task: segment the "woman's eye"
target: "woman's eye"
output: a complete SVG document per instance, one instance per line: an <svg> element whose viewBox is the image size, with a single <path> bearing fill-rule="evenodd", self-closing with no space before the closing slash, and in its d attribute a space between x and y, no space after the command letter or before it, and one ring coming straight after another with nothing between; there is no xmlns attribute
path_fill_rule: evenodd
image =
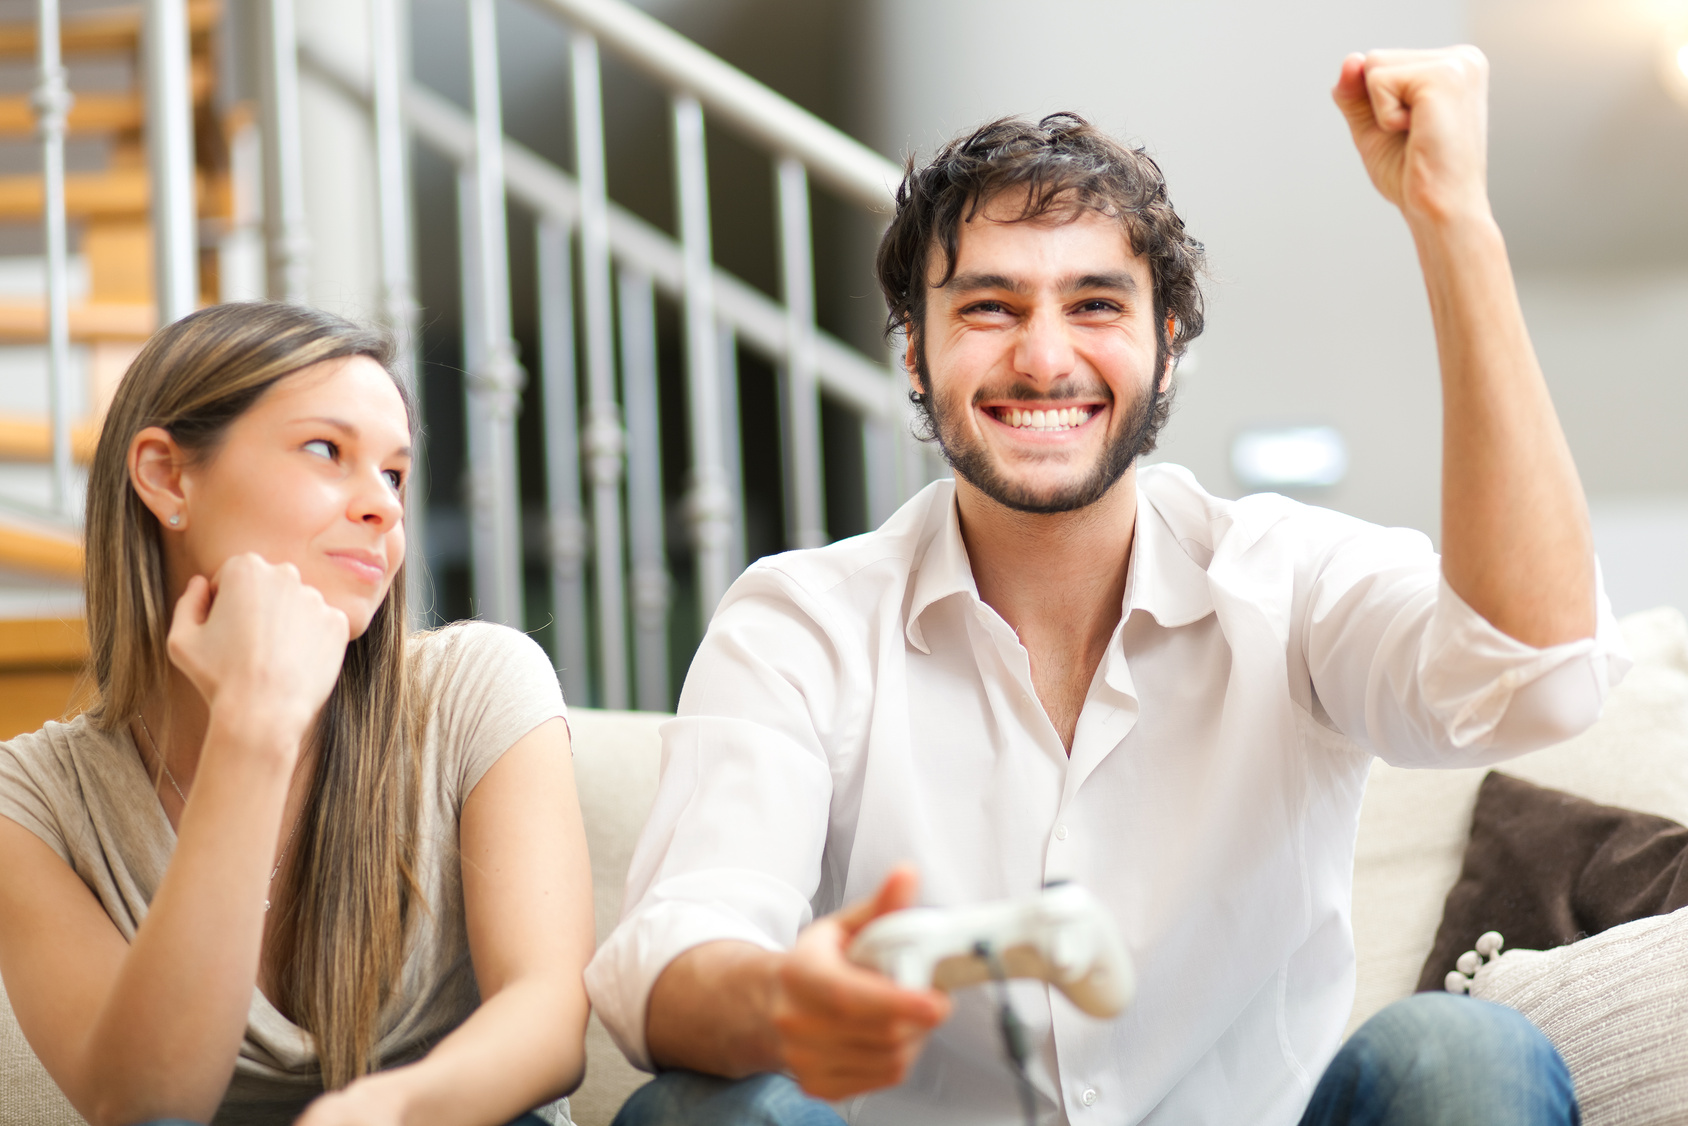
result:
<svg viewBox="0 0 1688 1126"><path fill-rule="evenodd" d="M316 439L305 443L302 449L316 454L329 460L334 460L337 455L337 450L333 442L322 439Z"/></svg>
<svg viewBox="0 0 1688 1126"><path fill-rule="evenodd" d="M395 470L388 470L383 473L394 490L399 492L402 488L403 482L403 475L401 471Z"/></svg>

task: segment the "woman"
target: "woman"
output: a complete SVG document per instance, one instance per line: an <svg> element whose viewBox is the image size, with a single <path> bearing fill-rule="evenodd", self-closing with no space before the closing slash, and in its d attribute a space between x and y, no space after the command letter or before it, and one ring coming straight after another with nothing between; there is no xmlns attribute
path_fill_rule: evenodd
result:
<svg viewBox="0 0 1688 1126"><path fill-rule="evenodd" d="M406 629L403 501L412 437L407 398L388 372L384 339L328 314L279 304L207 308L159 332L131 365L112 402L90 472L86 527L87 614L97 701L85 715L0 745L0 970L21 1026L46 1069L92 1126L123 1126L158 1119L321 1126L429 1123L493 1126L562 1095L580 1081L587 1007L580 974L592 948L590 871L572 776L564 706L549 661L523 634L476 622L411 637Z"/></svg>

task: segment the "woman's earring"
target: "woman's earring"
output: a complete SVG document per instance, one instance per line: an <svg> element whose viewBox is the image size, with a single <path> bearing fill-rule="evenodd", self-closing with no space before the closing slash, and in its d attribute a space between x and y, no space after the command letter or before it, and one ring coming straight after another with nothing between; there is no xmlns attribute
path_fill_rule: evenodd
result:
<svg viewBox="0 0 1688 1126"><path fill-rule="evenodd" d="M168 518L168 524L172 527L178 527L181 523L181 517L179 513L173 514Z"/></svg>

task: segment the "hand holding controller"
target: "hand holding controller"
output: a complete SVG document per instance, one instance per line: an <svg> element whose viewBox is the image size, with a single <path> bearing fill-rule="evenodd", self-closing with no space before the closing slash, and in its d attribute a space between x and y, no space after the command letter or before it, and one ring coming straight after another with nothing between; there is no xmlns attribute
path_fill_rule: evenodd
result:
<svg viewBox="0 0 1688 1126"><path fill-rule="evenodd" d="M992 951L1006 977L1041 979L1058 988L1080 1009L1097 1018L1112 1018L1124 1010L1134 996L1134 974L1115 922L1094 895L1075 884L1058 884L1027 898L961 908L910 908L883 916L862 928L848 948L849 960L885 973L903 988L953 990L990 981L994 972L980 950Z"/></svg>

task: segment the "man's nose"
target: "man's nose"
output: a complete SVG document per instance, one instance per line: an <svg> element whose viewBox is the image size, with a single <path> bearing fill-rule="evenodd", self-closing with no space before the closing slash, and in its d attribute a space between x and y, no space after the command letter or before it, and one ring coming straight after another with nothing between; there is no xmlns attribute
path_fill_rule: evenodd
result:
<svg viewBox="0 0 1688 1126"><path fill-rule="evenodd" d="M1040 383L1052 382L1071 375L1075 362L1075 351L1064 316L1059 309L1037 309L1027 318L1021 330L1014 357L1017 373Z"/></svg>

